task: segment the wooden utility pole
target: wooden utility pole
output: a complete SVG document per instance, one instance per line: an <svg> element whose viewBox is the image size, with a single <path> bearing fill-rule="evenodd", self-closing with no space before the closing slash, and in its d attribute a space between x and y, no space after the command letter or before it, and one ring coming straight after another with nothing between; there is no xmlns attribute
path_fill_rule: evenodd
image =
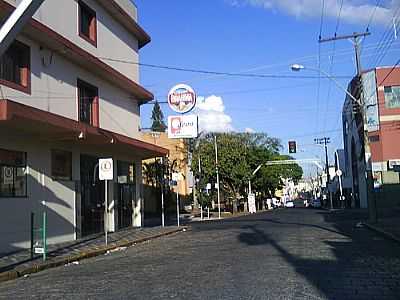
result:
<svg viewBox="0 0 400 300"><path fill-rule="evenodd" d="M376 205L374 200L373 181L372 171L371 152L369 142L368 132L367 111L364 96L362 92L363 88L361 74L362 76L362 69L360 55L360 45L362 41L362 38L372 34L367 31L362 33L354 33L350 35L335 36L331 38L319 39L320 43L333 41L346 39L351 40L355 49L356 68L357 74L361 89L360 98L357 104L360 108L360 113L362 114L364 126L363 138L364 142L365 171L367 187L367 200L369 212L369 217L371 222L377 222Z"/></svg>

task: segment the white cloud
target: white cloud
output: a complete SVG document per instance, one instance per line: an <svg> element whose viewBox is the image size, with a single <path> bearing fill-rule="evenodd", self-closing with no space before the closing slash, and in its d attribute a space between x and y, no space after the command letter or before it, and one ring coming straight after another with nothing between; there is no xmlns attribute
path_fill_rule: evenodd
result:
<svg viewBox="0 0 400 300"><path fill-rule="evenodd" d="M320 0L228 0L229 3L234 6L249 5L262 7L275 12L279 11L298 18L320 18L322 1ZM376 1L374 0L344 0L341 15L341 20L348 23L357 24L367 24L375 7ZM386 6L380 6L376 9L373 22L380 24L386 24L393 16L394 11L399 7L400 0L390 0L382 2ZM333 19L337 18L340 7L340 1L334 0L325 0L325 6L324 13L326 17Z"/></svg>
<svg viewBox="0 0 400 300"><path fill-rule="evenodd" d="M198 97L198 101L196 111L199 117L199 130L209 132L227 132L234 131L234 128L232 124L232 120L230 116L224 113L225 107L223 103L223 98L213 95L206 98L202 97Z"/></svg>
<svg viewBox="0 0 400 300"><path fill-rule="evenodd" d="M255 130L251 128L245 128L245 133L255 133Z"/></svg>

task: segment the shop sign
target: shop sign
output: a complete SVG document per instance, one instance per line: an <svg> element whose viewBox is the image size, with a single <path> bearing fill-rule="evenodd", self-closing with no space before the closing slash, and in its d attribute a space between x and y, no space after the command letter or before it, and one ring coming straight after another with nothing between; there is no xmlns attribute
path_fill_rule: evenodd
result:
<svg viewBox="0 0 400 300"><path fill-rule="evenodd" d="M194 91L190 86L183 84L178 84L171 89L168 95L168 103L171 109L176 112L184 114L190 111L195 107L196 103L196 95Z"/></svg>
<svg viewBox="0 0 400 300"><path fill-rule="evenodd" d="M168 116L168 138L196 138L198 135L198 119L196 115L184 115L180 116Z"/></svg>
<svg viewBox="0 0 400 300"><path fill-rule="evenodd" d="M111 158L107 159L99 159L99 179L102 180L113 180L113 159Z"/></svg>
<svg viewBox="0 0 400 300"><path fill-rule="evenodd" d="M389 160L388 163L388 169L390 170L394 170L395 172L395 170L400 168L400 160Z"/></svg>

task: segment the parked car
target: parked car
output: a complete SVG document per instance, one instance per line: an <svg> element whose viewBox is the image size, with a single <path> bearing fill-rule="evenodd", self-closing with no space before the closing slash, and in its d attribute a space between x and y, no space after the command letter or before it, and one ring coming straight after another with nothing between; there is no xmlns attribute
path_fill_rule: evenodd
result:
<svg viewBox="0 0 400 300"><path fill-rule="evenodd" d="M291 208L295 207L294 202L290 200L291 201L287 201L285 204L285 207L290 208Z"/></svg>

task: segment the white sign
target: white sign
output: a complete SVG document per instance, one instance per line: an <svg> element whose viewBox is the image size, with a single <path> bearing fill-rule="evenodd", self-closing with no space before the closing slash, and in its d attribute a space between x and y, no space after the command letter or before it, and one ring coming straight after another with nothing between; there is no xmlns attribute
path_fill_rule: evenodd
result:
<svg viewBox="0 0 400 300"><path fill-rule="evenodd" d="M342 177L342 172L339 168L336 172L336 175L340 177L341 175Z"/></svg>
<svg viewBox="0 0 400 300"><path fill-rule="evenodd" d="M255 195L254 193L250 193L249 195L248 193L248 200L249 212L251 213L255 213L256 211L255 199Z"/></svg>
<svg viewBox="0 0 400 300"><path fill-rule="evenodd" d="M113 180L113 159L109 158L111 159L99 159L99 179L102 180Z"/></svg>
<svg viewBox="0 0 400 300"><path fill-rule="evenodd" d="M395 166L396 166L400 165L400 160L389 160L388 162L388 166L391 171L394 167Z"/></svg>
<svg viewBox="0 0 400 300"><path fill-rule="evenodd" d="M198 134L198 119L197 115L184 115L180 116L168 116L168 138L174 139L175 138L196 138Z"/></svg>
<svg viewBox="0 0 400 300"><path fill-rule="evenodd" d="M43 254L44 252L44 248L40 247L41 248L35 248L34 251L36 254Z"/></svg>
<svg viewBox="0 0 400 300"><path fill-rule="evenodd" d="M180 179L180 173L172 173L172 180L175 181L179 181Z"/></svg>
<svg viewBox="0 0 400 300"><path fill-rule="evenodd" d="M212 188L211 183L207 183L206 188L207 190L211 190L211 186Z"/></svg>
<svg viewBox="0 0 400 300"><path fill-rule="evenodd" d="M195 107L196 103L196 95L194 91L190 86L183 84L178 84L171 89L168 94L168 103L171 109L179 113L186 113L190 111Z"/></svg>
<svg viewBox="0 0 400 300"><path fill-rule="evenodd" d="M12 185L14 182L14 172L13 168L9 167L4 167L3 170L3 183L6 185Z"/></svg>

